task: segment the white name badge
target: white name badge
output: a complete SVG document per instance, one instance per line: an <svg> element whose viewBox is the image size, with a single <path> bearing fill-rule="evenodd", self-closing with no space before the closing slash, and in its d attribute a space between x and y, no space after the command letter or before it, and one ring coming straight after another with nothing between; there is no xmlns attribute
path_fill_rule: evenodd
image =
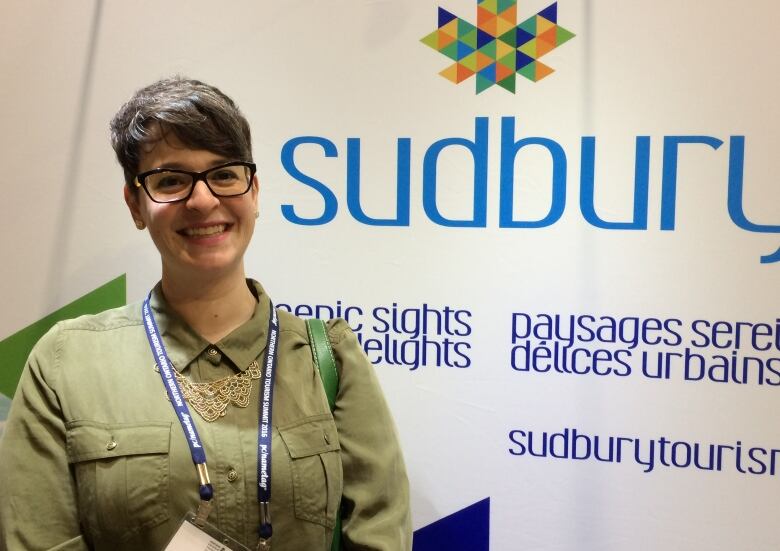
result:
<svg viewBox="0 0 780 551"><path fill-rule="evenodd" d="M213 526L207 523L202 526L196 526L193 522L196 516L192 513L188 513L185 517L177 531L167 545L164 551L250 551L248 548L223 533Z"/></svg>

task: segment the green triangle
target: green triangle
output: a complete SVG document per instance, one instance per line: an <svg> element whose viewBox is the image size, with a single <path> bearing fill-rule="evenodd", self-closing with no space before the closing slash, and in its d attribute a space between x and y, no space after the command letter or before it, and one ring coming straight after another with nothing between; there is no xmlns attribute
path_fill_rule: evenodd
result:
<svg viewBox="0 0 780 551"><path fill-rule="evenodd" d="M110 308L126 305L126 275L123 275L105 284L80 298L0 341L0 356L3 362L3 367L0 371L0 393L9 397L13 395L30 352L37 341L54 325L59 321L76 317L85 314L94 314Z"/></svg>
<svg viewBox="0 0 780 551"><path fill-rule="evenodd" d="M459 40L475 49L477 48L477 31L476 27L470 31L464 34Z"/></svg>
<svg viewBox="0 0 780 551"><path fill-rule="evenodd" d="M438 31L435 31L421 39L422 43L438 51Z"/></svg>
<svg viewBox="0 0 780 551"><path fill-rule="evenodd" d="M496 83L503 88L515 94L515 83L516 79L514 73L512 75Z"/></svg>
<svg viewBox="0 0 780 551"><path fill-rule="evenodd" d="M457 34L459 39L462 40L464 36L472 32L476 32L476 27L467 21L463 19L458 19L458 27Z"/></svg>
<svg viewBox="0 0 780 551"><path fill-rule="evenodd" d="M483 0L477 5L480 7L488 11L493 14L497 14L498 4L498 0Z"/></svg>
<svg viewBox="0 0 780 551"><path fill-rule="evenodd" d="M490 87L495 83L489 79L477 73L476 76L476 93L478 94Z"/></svg>
<svg viewBox="0 0 780 551"><path fill-rule="evenodd" d="M521 68L516 72L531 81L536 82L536 62L533 62Z"/></svg>
<svg viewBox="0 0 780 551"><path fill-rule="evenodd" d="M496 50L496 40L491 40L491 41L478 50L479 51L490 58L490 59L495 60L497 55Z"/></svg>
<svg viewBox="0 0 780 551"><path fill-rule="evenodd" d="M502 13L507 9L517 4L517 0L498 0L497 13Z"/></svg>
<svg viewBox="0 0 780 551"><path fill-rule="evenodd" d="M537 59L537 54L536 39L532 39L519 47L518 50L523 53L534 59Z"/></svg>
<svg viewBox="0 0 780 551"><path fill-rule="evenodd" d="M457 39L450 44L439 50L443 54L455 61L459 60L458 59L458 46Z"/></svg>
<svg viewBox="0 0 780 551"><path fill-rule="evenodd" d="M536 16L533 16L518 25L518 26L525 31L535 36L537 35L536 28Z"/></svg>
<svg viewBox="0 0 780 551"><path fill-rule="evenodd" d="M470 54L459 61L460 64L469 69L476 72L477 62L477 55L476 51Z"/></svg>
<svg viewBox="0 0 780 551"><path fill-rule="evenodd" d="M570 31L562 27L558 26L556 30L556 46L559 46L572 38L576 35Z"/></svg>
<svg viewBox="0 0 780 551"><path fill-rule="evenodd" d="M497 62L509 68L513 71L515 71L516 65L516 55L514 51L499 60Z"/></svg>
<svg viewBox="0 0 780 551"><path fill-rule="evenodd" d="M517 36L516 29L514 28L509 31L498 37L498 39L512 47L517 49Z"/></svg>

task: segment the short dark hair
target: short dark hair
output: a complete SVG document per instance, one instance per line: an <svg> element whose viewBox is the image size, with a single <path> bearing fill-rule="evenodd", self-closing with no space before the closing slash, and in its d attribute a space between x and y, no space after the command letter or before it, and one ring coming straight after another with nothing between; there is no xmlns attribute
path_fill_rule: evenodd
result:
<svg viewBox="0 0 780 551"><path fill-rule="evenodd" d="M136 91L130 100L122 106L110 123L111 143L124 172L126 184L131 185L138 171L143 146L165 137L170 131L187 147L207 150L235 160L252 161L251 136L248 122L232 99L216 88L200 81L177 76L160 80Z"/></svg>

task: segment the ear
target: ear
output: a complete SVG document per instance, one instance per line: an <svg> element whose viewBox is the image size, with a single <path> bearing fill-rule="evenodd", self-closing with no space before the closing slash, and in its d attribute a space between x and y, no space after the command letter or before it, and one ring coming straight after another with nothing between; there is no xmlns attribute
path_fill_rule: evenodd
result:
<svg viewBox="0 0 780 551"><path fill-rule="evenodd" d="M133 191L126 183L123 187L124 191L124 199L134 221L143 221L143 219L139 205L138 194Z"/></svg>
<svg viewBox="0 0 780 551"><path fill-rule="evenodd" d="M258 206L259 188L260 187L258 175L256 173L253 177L252 186L250 193L251 193L255 208L256 212L258 210Z"/></svg>

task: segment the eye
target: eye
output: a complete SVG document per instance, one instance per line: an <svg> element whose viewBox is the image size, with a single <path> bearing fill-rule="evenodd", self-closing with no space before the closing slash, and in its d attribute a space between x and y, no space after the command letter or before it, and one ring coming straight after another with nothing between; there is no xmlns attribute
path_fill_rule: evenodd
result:
<svg viewBox="0 0 780 551"><path fill-rule="evenodd" d="M240 178L239 171L236 167L228 167L222 168L208 174L209 181L222 182L229 182L234 181Z"/></svg>
<svg viewBox="0 0 780 551"><path fill-rule="evenodd" d="M188 187L191 182L191 177L185 174L166 172L150 175L147 179L147 185L155 191L166 193L175 192Z"/></svg>

